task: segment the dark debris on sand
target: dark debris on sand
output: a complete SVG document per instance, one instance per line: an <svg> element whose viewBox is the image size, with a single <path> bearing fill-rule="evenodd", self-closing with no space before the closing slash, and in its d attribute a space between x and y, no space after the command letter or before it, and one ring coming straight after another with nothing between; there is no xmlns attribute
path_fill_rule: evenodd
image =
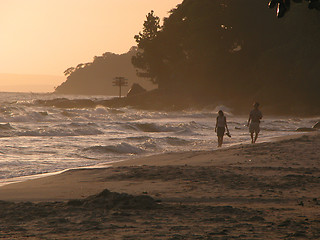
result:
<svg viewBox="0 0 320 240"><path fill-rule="evenodd" d="M235 238L239 237L242 232L250 232L255 222L261 222L261 225L265 224L263 213L256 210L235 208L231 206L209 206L159 203L149 196L136 196L116 193L105 190L101 193L82 200L71 200L67 202L34 203L26 202L20 203L0 202L0 238L11 239L122 239L219 239L224 236Z"/></svg>
<svg viewBox="0 0 320 240"><path fill-rule="evenodd" d="M100 193L81 200L72 200L65 202L45 202L37 203L25 202L17 203L0 201L0 239L135 239L268 239L295 239L299 238L308 239L320 239L320 221L301 216L294 218L285 218L286 214L292 210L288 208L270 209L256 209L249 204L245 207L237 207L229 205L203 204L199 202L160 202L147 195L137 196L112 192L106 189ZM270 222L270 213L277 212L279 220Z"/></svg>
<svg viewBox="0 0 320 240"><path fill-rule="evenodd" d="M106 189L98 194L89 197L83 200L72 200L68 201L67 205L72 206L82 206L88 209L102 208L103 209L154 209L158 207L157 203L154 199L147 195L133 196L125 193L121 193L111 192Z"/></svg>

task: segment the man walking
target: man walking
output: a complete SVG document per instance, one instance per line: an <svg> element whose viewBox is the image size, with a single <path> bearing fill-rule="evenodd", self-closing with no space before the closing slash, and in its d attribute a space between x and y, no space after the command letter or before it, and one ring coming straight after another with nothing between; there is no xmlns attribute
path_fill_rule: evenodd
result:
<svg viewBox="0 0 320 240"><path fill-rule="evenodd" d="M249 131L251 135L252 144L253 143L255 143L258 137L258 135L260 131L260 119L262 119L262 114L260 110L258 109L259 107L259 103L257 102L255 102L253 106L254 106L254 108L250 113L247 126L249 126ZM254 135L255 133L255 137Z"/></svg>

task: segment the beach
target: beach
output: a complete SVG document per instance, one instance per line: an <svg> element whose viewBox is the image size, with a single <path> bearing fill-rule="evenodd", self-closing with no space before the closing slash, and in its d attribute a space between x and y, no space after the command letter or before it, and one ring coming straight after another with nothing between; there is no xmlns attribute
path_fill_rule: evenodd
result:
<svg viewBox="0 0 320 240"><path fill-rule="evenodd" d="M0 190L1 227L0 238L9 239L320 239L320 173L319 169L320 153L320 134L317 132L278 139L274 141L254 144L243 144L212 151L188 151L147 156L111 164L102 168L85 168L66 171L60 174L2 186Z"/></svg>
<svg viewBox="0 0 320 240"><path fill-rule="evenodd" d="M1 29L4 49L0 66L0 240L49 240L53 239L90 240L191 240L320 239L320 73L319 22L320 0L268 1L247 0L247 4L237 1L187 0L147 1L43 1L31 0L27 1L2 1Z"/></svg>

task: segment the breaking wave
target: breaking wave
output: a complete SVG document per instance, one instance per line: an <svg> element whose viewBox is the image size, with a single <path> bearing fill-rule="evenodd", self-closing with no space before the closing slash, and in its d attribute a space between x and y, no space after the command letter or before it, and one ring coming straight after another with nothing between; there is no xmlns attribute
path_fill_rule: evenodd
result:
<svg viewBox="0 0 320 240"><path fill-rule="evenodd" d="M102 154L110 153L119 154L140 154L144 152L144 150L138 147L136 147L126 143L122 143L114 146L113 145L105 146L94 146L83 149L85 151L97 153Z"/></svg>
<svg viewBox="0 0 320 240"><path fill-rule="evenodd" d="M190 141L187 141L187 140L175 137L166 137L165 140L169 145L176 146L184 146L190 143Z"/></svg>
<svg viewBox="0 0 320 240"><path fill-rule="evenodd" d="M148 123L133 123L125 124L124 128L126 129L144 132L155 132L153 133L162 132L178 132L176 133L183 132L187 132L190 134L195 129L199 129L204 127L204 125L198 124L193 121L189 123L170 123L166 124Z"/></svg>
<svg viewBox="0 0 320 240"><path fill-rule="evenodd" d="M0 130L10 130L15 129L9 124L11 123L7 123L5 124L0 124Z"/></svg>
<svg viewBox="0 0 320 240"><path fill-rule="evenodd" d="M100 163L111 162L125 159L137 154L142 155L157 154L167 152L214 149L218 139L214 131L217 111L221 109L225 112L232 138L225 138L224 146L251 141L247 125L247 116L232 116L232 110L224 106L211 106L204 110L169 111L150 111L134 109L129 107L119 108L109 108L97 103L106 99L106 96L59 96L52 94L13 93L0 93L0 153L1 157L0 166L0 178L9 178L15 176L31 175L37 173L52 172L75 167L90 166ZM273 137L295 133L297 128L311 127L319 121L319 117L315 118L288 118L265 116L262 120L259 142Z"/></svg>

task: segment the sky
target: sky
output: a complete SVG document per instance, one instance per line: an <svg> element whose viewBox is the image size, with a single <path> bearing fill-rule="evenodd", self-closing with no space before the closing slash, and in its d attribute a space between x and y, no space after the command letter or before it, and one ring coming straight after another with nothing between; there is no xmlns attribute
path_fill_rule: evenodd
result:
<svg viewBox="0 0 320 240"><path fill-rule="evenodd" d="M148 12L152 10L162 19L168 16L168 12L183 0L0 0L0 91L48 91L66 80L62 73L68 68L76 66L80 63L92 62L94 56L101 56L104 52L125 53L132 47L136 44L133 36L142 31L142 26Z"/></svg>

